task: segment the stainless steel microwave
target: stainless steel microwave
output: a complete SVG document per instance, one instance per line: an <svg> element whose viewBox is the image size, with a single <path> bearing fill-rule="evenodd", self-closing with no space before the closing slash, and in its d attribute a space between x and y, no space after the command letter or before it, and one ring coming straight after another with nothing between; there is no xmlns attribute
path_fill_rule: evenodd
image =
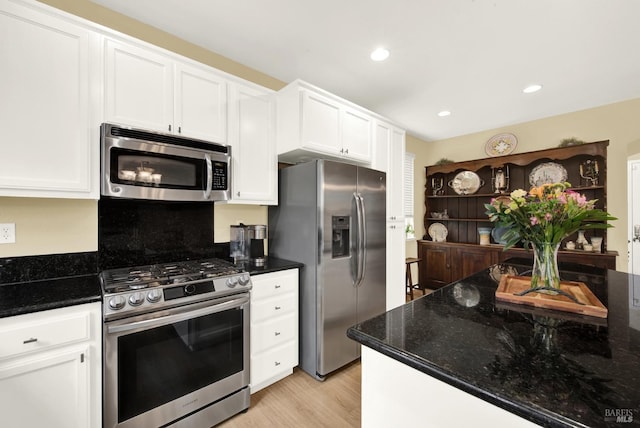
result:
<svg viewBox="0 0 640 428"><path fill-rule="evenodd" d="M173 135L131 128L105 123L101 126L101 195L110 197L170 201L219 201L228 200L230 195L231 159L231 146Z"/></svg>

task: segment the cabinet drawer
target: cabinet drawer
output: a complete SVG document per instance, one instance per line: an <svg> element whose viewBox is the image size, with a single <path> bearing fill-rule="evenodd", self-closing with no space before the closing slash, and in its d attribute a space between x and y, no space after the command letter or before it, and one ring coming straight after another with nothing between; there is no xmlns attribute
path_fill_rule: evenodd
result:
<svg viewBox="0 0 640 428"><path fill-rule="evenodd" d="M286 294L278 295L269 299L260 299L253 303L251 307L251 318L252 322L257 322L269 318L271 318L297 311L298 303L297 293L288 293Z"/></svg>
<svg viewBox="0 0 640 428"><path fill-rule="evenodd" d="M289 370L298 365L298 346L297 341L293 340L273 349L255 356L251 356L251 385L257 385L281 372Z"/></svg>
<svg viewBox="0 0 640 428"><path fill-rule="evenodd" d="M290 316L280 317L276 319L259 323L251 324L251 353L258 353L297 337L297 332L298 322L296 314L291 314Z"/></svg>
<svg viewBox="0 0 640 428"><path fill-rule="evenodd" d="M90 314L87 312L56 316L50 315L49 310L41 313L28 314L5 319L0 324L0 358L6 358L28 353L41 351L67 344L90 340Z"/></svg>
<svg viewBox="0 0 640 428"><path fill-rule="evenodd" d="M253 300L257 299L266 298L280 294L297 291L298 285L298 270L296 269L284 271L263 274L252 277L252 284L253 282L252 292Z"/></svg>

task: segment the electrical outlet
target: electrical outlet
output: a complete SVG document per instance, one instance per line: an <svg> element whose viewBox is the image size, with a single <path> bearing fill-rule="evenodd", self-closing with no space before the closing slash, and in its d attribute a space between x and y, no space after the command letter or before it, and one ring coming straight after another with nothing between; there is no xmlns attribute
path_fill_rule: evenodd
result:
<svg viewBox="0 0 640 428"><path fill-rule="evenodd" d="M15 243L16 241L15 227L15 223L2 223L0 226L0 244L7 243Z"/></svg>

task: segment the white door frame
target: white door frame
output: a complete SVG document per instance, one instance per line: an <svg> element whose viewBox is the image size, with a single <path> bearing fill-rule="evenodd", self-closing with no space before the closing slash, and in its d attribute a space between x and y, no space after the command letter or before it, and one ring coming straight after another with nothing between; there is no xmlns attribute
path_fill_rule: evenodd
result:
<svg viewBox="0 0 640 428"><path fill-rule="evenodd" d="M628 160L628 214L628 272L636 275L640 275L640 240L634 240L634 225L640 225L640 158L633 160Z"/></svg>

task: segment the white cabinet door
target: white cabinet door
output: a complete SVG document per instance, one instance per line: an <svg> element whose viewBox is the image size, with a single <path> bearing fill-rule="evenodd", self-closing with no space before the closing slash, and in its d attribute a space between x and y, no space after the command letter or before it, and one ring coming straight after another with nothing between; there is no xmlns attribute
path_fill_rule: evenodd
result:
<svg viewBox="0 0 640 428"><path fill-rule="evenodd" d="M97 183L98 173L91 165L97 165L98 125L93 126L90 117L91 107L90 90L93 78L100 70L91 70L91 54L97 47L97 37L85 29L59 18L9 2L1 2L0 7L0 56L2 63L0 74L0 139L2 147L0 158L0 196L17 196L83 198L95 198L99 197Z"/></svg>
<svg viewBox="0 0 640 428"><path fill-rule="evenodd" d="M173 63L169 58L148 50L109 39L105 39L106 66L105 85L105 117L106 121L128 126L165 132L173 131Z"/></svg>
<svg viewBox="0 0 640 428"><path fill-rule="evenodd" d="M84 347L56 353L47 353L39 357L20 360L12 365L0 365L0 411L3 426L12 427L84 428L91 426L90 420L89 393L89 364L87 360L88 348Z"/></svg>
<svg viewBox="0 0 640 428"><path fill-rule="evenodd" d="M374 152L372 158L371 168L387 173L389 167L389 148L391 144L391 140L392 126L388 123L376 120L374 126Z"/></svg>
<svg viewBox="0 0 640 428"><path fill-rule="evenodd" d="M342 134L341 138L342 144L342 154L350 158L367 162L371 161L372 131L372 120L370 116L356 110L355 109L345 108L342 113Z"/></svg>
<svg viewBox="0 0 640 428"><path fill-rule="evenodd" d="M302 117L302 144L306 147L320 152L339 157L342 153L342 145L340 137L340 106L332 100L309 91L303 91L301 111Z"/></svg>
<svg viewBox="0 0 640 428"><path fill-rule="evenodd" d="M387 216L389 220L404 220L404 168L405 146L405 131L399 129L394 127L391 134L392 137L388 152L387 189Z"/></svg>
<svg viewBox="0 0 640 428"><path fill-rule="evenodd" d="M226 131L227 115L227 82L218 75L196 67L178 63L175 69L175 82L174 131L179 134L199 139L221 143L225 143L227 139Z"/></svg>
<svg viewBox="0 0 640 428"><path fill-rule="evenodd" d="M386 263L387 261L386 272L386 309L390 310L405 303L405 255L406 251L405 247L406 243L404 228L405 228L404 221L387 222L387 229L386 234L387 242Z"/></svg>
<svg viewBox="0 0 640 428"><path fill-rule="evenodd" d="M383 121L377 120L374 127L375 152L373 157L372 168L386 172L387 176L387 201L386 205L387 221L398 221L404 219L404 212L403 208L404 200L404 167L405 145L405 131Z"/></svg>
<svg viewBox="0 0 640 428"><path fill-rule="evenodd" d="M277 205L277 158L275 144L275 111L274 100L270 92L249 87L238 84L230 84L229 121L229 143L232 147L232 198L229 203Z"/></svg>

